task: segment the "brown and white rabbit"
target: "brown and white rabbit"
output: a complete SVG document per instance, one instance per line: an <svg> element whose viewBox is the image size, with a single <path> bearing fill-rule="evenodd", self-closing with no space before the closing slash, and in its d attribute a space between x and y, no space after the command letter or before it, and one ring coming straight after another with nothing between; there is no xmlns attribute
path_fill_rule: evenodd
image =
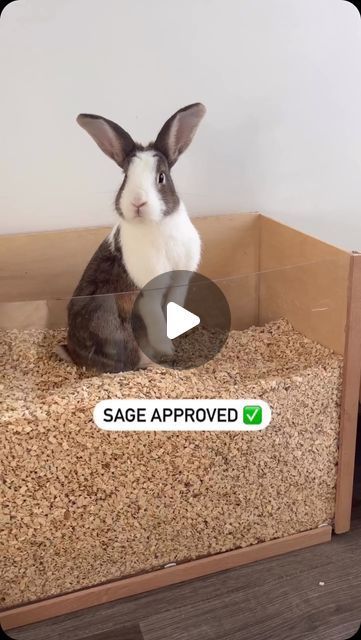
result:
<svg viewBox="0 0 361 640"><path fill-rule="evenodd" d="M67 346L58 350L58 354L80 366L104 372L116 372L136 369L147 365L150 361L140 350L133 336L130 319L132 299L126 295L109 295L140 290L154 277L177 270L193 272L199 266L201 247L200 239L174 186L170 171L179 157L189 145L206 110L202 104L196 103L179 110L166 121L154 142L144 146L134 142L130 135L117 124L98 115L80 114L76 120L91 136L102 150L124 171L124 179L114 201L119 221L94 254L86 268L68 306L68 327ZM154 352L169 357L173 354L173 344L166 336L161 298L157 306L144 295L141 300L140 309L145 322L149 342L154 348ZM182 305L182 287L178 288L180 297L178 301Z"/></svg>

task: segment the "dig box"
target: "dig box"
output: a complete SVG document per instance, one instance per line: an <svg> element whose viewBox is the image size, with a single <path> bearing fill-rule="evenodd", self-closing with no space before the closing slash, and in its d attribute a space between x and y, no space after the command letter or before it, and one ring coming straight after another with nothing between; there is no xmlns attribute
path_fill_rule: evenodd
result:
<svg viewBox="0 0 361 640"><path fill-rule="evenodd" d="M66 320L65 308L85 264L108 230L100 228L3 236L0 240L1 300L0 325L2 426L0 453L3 476L2 495L1 623L7 629L323 542L349 529L361 360L361 257L329 245L257 213L195 218L204 246L200 272L218 283L230 303L233 330L219 356L198 369L180 370L158 369L92 377L53 357L54 344L63 340ZM274 416L268 429L254 433L107 433L96 428L91 417L96 402L106 398L261 398L270 404Z"/></svg>

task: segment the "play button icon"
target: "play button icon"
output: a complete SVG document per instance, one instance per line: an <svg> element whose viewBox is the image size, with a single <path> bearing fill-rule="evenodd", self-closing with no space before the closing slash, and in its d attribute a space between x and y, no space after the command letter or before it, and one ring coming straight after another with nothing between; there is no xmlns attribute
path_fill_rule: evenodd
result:
<svg viewBox="0 0 361 640"><path fill-rule="evenodd" d="M149 359L163 366L179 369L187 369L201 366L214 357L221 350L227 339L231 324L231 316L227 299L219 286L201 274L182 270L164 273L149 281L138 294L132 309L131 322L133 334L141 352Z"/></svg>
<svg viewBox="0 0 361 640"><path fill-rule="evenodd" d="M167 325L167 337L172 340L185 333L196 326L200 323L200 317L188 311L173 301L167 304L167 315L166 319Z"/></svg>

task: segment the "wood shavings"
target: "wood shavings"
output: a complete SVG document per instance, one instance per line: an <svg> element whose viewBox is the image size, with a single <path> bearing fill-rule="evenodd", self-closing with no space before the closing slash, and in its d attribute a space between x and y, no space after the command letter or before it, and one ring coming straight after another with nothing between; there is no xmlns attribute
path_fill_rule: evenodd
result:
<svg viewBox="0 0 361 640"><path fill-rule="evenodd" d="M295 332L287 321L282 320L241 332L232 332L221 354L200 368L186 370L154 369L115 375L92 375L59 361L53 354L54 345L63 341L65 332L52 330L0 331L1 409L0 467L2 471L1 502L0 596L2 606L11 606L203 556L250 545L311 529L332 521L334 513L342 373L342 358ZM92 411L97 401L108 398L238 398L262 398L272 406L273 421L266 431L234 433L112 433L99 430L92 422Z"/></svg>

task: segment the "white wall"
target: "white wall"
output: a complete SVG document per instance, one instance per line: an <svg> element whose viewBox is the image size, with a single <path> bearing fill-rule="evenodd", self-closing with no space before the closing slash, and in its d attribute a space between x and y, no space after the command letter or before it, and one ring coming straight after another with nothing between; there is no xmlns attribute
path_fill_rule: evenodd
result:
<svg viewBox="0 0 361 640"><path fill-rule="evenodd" d="M7 6L0 18L0 231L4 233L109 224L115 220L111 202L120 181L119 171L75 122L76 115L83 111L101 114L117 121L140 141L149 141L172 111L198 99L208 106L208 113L191 148L174 169L174 178L191 213L202 214L260 210L327 240L352 249L361 249L361 19L352 3L337 0L123 0L19 0Z"/></svg>

